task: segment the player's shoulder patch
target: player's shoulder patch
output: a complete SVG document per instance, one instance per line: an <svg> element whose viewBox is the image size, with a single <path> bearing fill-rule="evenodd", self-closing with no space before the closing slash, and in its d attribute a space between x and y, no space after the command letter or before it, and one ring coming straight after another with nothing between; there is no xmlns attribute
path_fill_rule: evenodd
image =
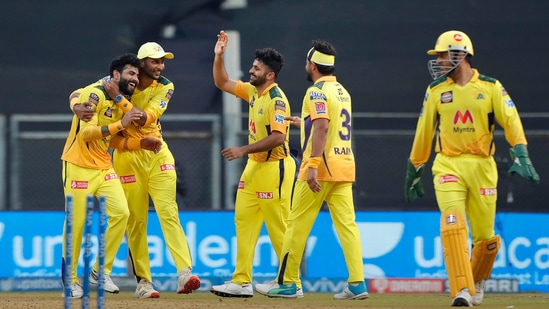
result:
<svg viewBox="0 0 549 309"><path fill-rule="evenodd" d="M275 106L275 110L281 110L282 112L286 112L286 103L284 101L280 100L276 100L275 103L274 108Z"/></svg>
<svg viewBox="0 0 549 309"><path fill-rule="evenodd" d="M319 88L317 89L322 89L324 85L325 81L321 81L316 83L312 86L311 87Z"/></svg>
<svg viewBox="0 0 549 309"><path fill-rule="evenodd" d="M272 100L273 99L278 97L281 98L283 97L280 89L276 86L273 86L269 91L269 96Z"/></svg>
<svg viewBox="0 0 549 309"><path fill-rule="evenodd" d="M481 74L479 74L479 80L487 82L494 84L498 81L494 78Z"/></svg>
<svg viewBox="0 0 549 309"><path fill-rule="evenodd" d="M429 84L429 88L431 89L437 86L442 83L447 81L447 76L443 76L435 80Z"/></svg>
<svg viewBox="0 0 549 309"><path fill-rule="evenodd" d="M105 98L109 100L113 100L113 98L110 98L107 92L102 84L97 84L92 87L96 89L103 94Z"/></svg>
<svg viewBox="0 0 549 309"><path fill-rule="evenodd" d="M170 80L163 76L159 76L161 77L157 80L158 83L163 85L167 85L173 83Z"/></svg>
<svg viewBox="0 0 549 309"><path fill-rule="evenodd" d="M322 92L315 88L310 88L308 92L309 100L314 101L319 100L326 101L326 95Z"/></svg>

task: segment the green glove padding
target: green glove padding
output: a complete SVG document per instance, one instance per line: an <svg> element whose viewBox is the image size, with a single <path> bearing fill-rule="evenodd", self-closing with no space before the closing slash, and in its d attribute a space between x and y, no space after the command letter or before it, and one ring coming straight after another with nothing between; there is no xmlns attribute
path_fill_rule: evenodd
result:
<svg viewBox="0 0 549 309"><path fill-rule="evenodd" d="M424 165L422 165L416 169L412 162L408 159L406 176L405 181L405 198L406 202L411 202L415 201L418 197L422 197L424 195L424 191L421 180L421 176L424 169Z"/></svg>
<svg viewBox="0 0 549 309"><path fill-rule="evenodd" d="M510 148L510 155L513 160L513 164L507 172L511 175L516 173L524 178L529 180L534 183L539 184L540 178L532 164L532 163L529 157L526 145L521 144L517 144L514 148Z"/></svg>

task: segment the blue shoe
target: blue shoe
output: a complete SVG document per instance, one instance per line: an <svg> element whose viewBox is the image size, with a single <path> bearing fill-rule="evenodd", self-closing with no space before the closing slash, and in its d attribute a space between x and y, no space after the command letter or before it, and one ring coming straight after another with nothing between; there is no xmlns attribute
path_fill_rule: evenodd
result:
<svg viewBox="0 0 549 309"><path fill-rule="evenodd" d="M350 284L340 293L335 294L334 297L335 300L354 300L365 299L369 297L369 295L366 289L365 282L362 282L357 285Z"/></svg>
<svg viewBox="0 0 549 309"><path fill-rule="evenodd" d="M298 298L297 291L297 287L295 283L287 285L280 285L274 281L263 284L256 284L255 288L257 293L273 298Z"/></svg>

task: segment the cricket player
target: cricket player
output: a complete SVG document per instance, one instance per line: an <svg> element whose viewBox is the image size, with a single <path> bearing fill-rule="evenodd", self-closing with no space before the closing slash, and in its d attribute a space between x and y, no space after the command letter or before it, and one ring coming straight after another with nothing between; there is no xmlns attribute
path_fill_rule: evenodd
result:
<svg viewBox="0 0 549 309"><path fill-rule="evenodd" d="M108 225L105 237L106 241L105 250L105 292L118 293L119 289L112 281L110 274L115 257L123 238L129 214L128 206L118 175L114 170L108 150L109 146L116 144L148 149L155 151L161 146L160 141L152 138L127 140L121 137L118 133L125 130L132 121L138 120L142 113L134 108L125 113L119 108L107 94L101 85L93 84L82 89L77 95L73 93L71 97L80 101L89 103L89 107L93 114L89 122L80 121L78 117L74 116L61 158L63 162L62 175L65 196L72 195L74 207L71 274L72 282L63 282L64 285L70 285L71 297L79 298L84 295L76 274L79 258L86 213L86 201L89 194L96 196L105 195L108 221ZM110 66L110 83L116 83L124 95L131 95L138 84L139 61L134 54L125 54L113 60ZM90 275L95 274L96 284L98 266L97 262L93 266ZM65 271L65 250L63 250L63 274ZM66 240L66 226L62 237Z"/></svg>
<svg viewBox="0 0 549 309"><path fill-rule="evenodd" d="M334 295L335 300L351 300L364 299L369 296L365 285L360 235L355 219L352 185L355 180L355 163L352 148L352 111L351 96L334 75L336 51L333 45L326 41L315 40L306 55L306 69L308 80L314 83L307 90L303 100L301 116L303 123L296 117L289 118L292 123L299 124L303 159L296 184L286 233L285 233L277 279L269 284L256 284L256 291L263 295L279 298L297 298L297 284L299 280L299 267L311 229L322 206L326 201L342 248L349 274L348 284L343 291Z"/></svg>
<svg viewBox="0 0 549 309"><path fill-rule="evenodd" d="M240 147L230 147L222 150L222 156L231 161L248 155L248 160L239 181L235 205L235 220L237 243L236 267L231 280L221 285L213 285L210 292L223 297L253 297L252 278L252 266L255 248L264 221L276 255L280 257L284 232L286 228L286 221L290 208L292 190L296 168L296 163L291 155L288 143L289 137L289 124L284 120L291 112L289 102L282 90L275 81L283 65L283 56L277 51L271 48L258 49L255 53L255 58L249 72L251 81L245 82L229 79L225 70L223 57L228 41L228 36L224 31L220 31L214 50L213 75L215 84L219 89L232 94L248 102L249 110L249 127L248 144Z"/></svg>
<svg viewBox="0 0 549 309"><path fill-rule="evenodd" d="M493 134L496 122L504 129L506 140L512 146L511 153L513 164L509 170L510 175L516 173L537 184L540 180L528 156L527 142L516 106L506 90L498 80L481 74L472 67L473 46L469 37L461 31L452 30L442 33L435 42L435 47L426 53L437 57L429 62L429 69L434 81L427 87L409 159L405 181L405 198L409 203L424 194L420 178L431 153L432 141L436 135L435 156L432 169L434 187L437 201L441 213L440 231L453 306L464 306L481 305L484 293L484 280L489 279L500 244L500 238L494 231L496 207L498 172L493 156L495 149ZM470 260L468 244L468 225L471 233L473 248Z"/></svg>
<svg viewBox="0 0 549 309"><path fill-rule="evenodd" d="M127 232L129 251L135 277L138 284L133 297L140 298L159 298L160 294L152 285L147 236L147 226L149 207L149 195L153 202L163 233L166 245L172 256L178 273L177 294L188 294L200 287L200 279L192 273L192 260L186 237L180 222L176 194L177 177L174 157L162 137L160 118L167 109L168 104L174 92L174 84L161 74L165 67L164 59L174 59L174 53L166 52L157 42L147 42L140 46L137 56L140 60L139 73L139 84L131 98L131 102L120 94L116 87L107 87L107 92L115 98L115 102L126 109L136 108L142 111L142 117L128 126L122 135L131 138L153 137L162 141L162 147L155 153L132 149L114 149L114 167L119 175L127 198L130 211ZM74 111L82 119L87 118L84 106L74 107Z"/></svg>

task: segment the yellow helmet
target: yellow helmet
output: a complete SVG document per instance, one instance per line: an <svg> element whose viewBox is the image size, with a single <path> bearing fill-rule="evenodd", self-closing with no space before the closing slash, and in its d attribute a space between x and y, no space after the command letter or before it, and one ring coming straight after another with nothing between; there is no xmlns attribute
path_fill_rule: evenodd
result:
<svg viewBox="0 0 549 309"><path fill-rule="evenodd" d="M471 41L469 37L463 32L455 30L451 30L443 33L439 36L436 42L434 49L428 50L427 54L431 55L435 55L440 52L455 51L464 51L468 53L466 54L474 55L473 46Z"/></svg>

